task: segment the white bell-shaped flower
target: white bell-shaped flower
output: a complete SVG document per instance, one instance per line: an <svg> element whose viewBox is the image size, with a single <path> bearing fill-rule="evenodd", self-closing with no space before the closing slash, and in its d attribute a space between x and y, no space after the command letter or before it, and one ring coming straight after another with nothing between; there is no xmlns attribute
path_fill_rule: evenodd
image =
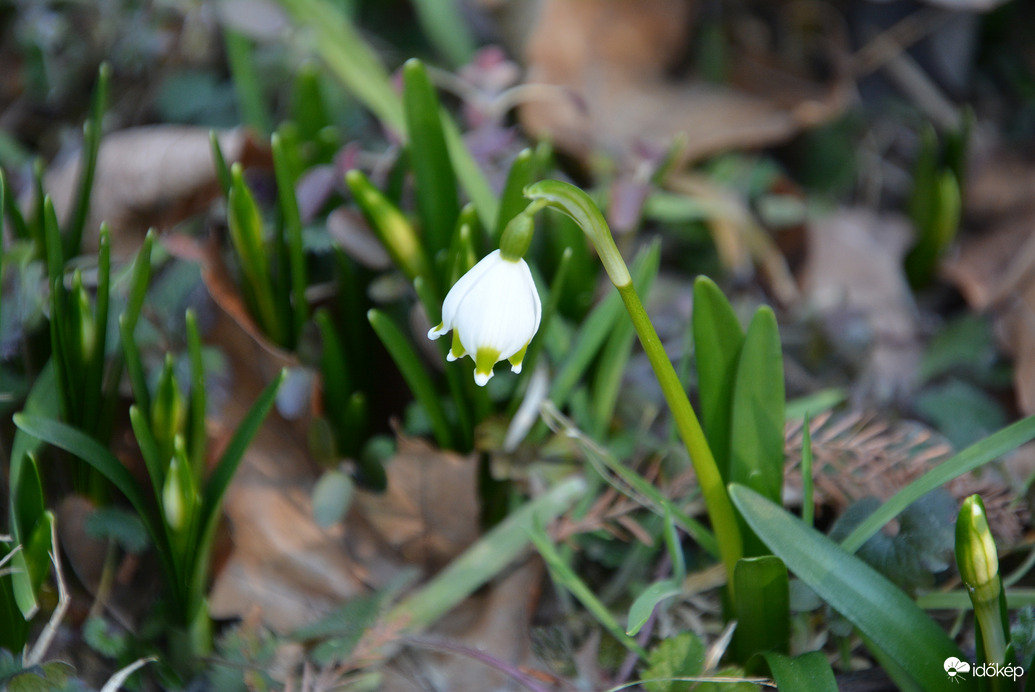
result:
<svg viewBox="0 0 1035 692"><path fill-rule="evenodd" d="M458 280L448 292L443 305L442 322L428 332L429 339L436 339L453 329L452 345L447 360L453 361L469 353L475 361L475 382L483 387L493 375L493 367L499 360L509 360L513 372L519 373L528 344L539 328L541 317L541 302L527 264L519 257L509 259L496 250L484 258Z"/></svg>

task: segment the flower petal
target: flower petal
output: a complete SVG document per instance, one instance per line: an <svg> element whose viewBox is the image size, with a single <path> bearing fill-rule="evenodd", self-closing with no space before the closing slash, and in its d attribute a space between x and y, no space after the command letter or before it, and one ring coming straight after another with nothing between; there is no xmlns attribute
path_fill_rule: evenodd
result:
<svg viewBox="0 0 1035 692"><path fill-rule="evenodd" d="M503 261L500 255L500 251L496 250L485 257L460 278L452 287L447 294L443 304L442 315L442 321L447 330L456 327L457 310L466 297L474 290L484 276L491 272Z"/></svg>

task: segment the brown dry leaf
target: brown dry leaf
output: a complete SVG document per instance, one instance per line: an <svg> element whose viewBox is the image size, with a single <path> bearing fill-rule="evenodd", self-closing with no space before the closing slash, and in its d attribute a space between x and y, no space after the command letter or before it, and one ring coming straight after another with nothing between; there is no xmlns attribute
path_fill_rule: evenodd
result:
<svg viewBox="0 0 1035 692"><path fill-rule="evenodd" d="M480 692L515 688L519 688L504 674L461 650L465 649L495 658L511 666L527 669L533 660L529 633L543 575L542 564L537 560L528 560L507 575L497 579L488 589L468 599L439 622L427 636L411 640L412 644L403 654L396 656L387 668L380 690L384 692L421 692L428 689L447 689L451 692Z"/></svg>
<svg viewBox="0 0 1035 692"><path fill-rule="evenodd" d="M419 439L400 437L398 452L386 465L388 488L383 495L361 491L356 494L356 507L381 538L408 562L432 572L442 567L473 543L480 536L480 508L477 483L478 457L439 450Z"/></svg>
<svg viewBox="0 0 1035 692"><path fill-rule="evenodd" d="M801 276L803 292L811 306L823 317L829 336L836 345L847 353L865 352L865 365L856 397L882 402L905 395L914 383L920 356L916 307L902 268L902 260L911 236L910 226L904 217L888 214L882 215L867 209L842 208L808 225L808 255Z"/></svg>
<svg viewBox="0 0 1035 692"><path fill-rule="evenodd" d="M650 142L666 146L678 133L688 135L682 157L688 162L725 149L759 147L785 140L801 129L831 118L842 110L847 96L846 80L838 80L830 86L816 84L783 70L766 66L759 59L745 60L733 68L734 80L746 88L733 88L697 81L667 81L665 71L682 56L688 41L693 4L690 0L648 0L632 3L603 0L544 0L537 23L526 45L527 83L536 93L520 109L521 122L533 136L552 140L562 150L584 158L602 149L622 156L636 142Z"/></svg>
<svg viewBox="0 0 1035 692"><path fill-rule="evenodd" d="M208 129L199 127L163 125L123 130L104 135L100 147L89 213L84 231L83 251L96 251L98 227L103 220L111 225L113 253L119 258L130 257L140 245L148 228L166 229L185 219L206 209L221 193L212 158ZM80 157L78 153L47 172L44 183L60 219L66 219L73 209L79 181ZM238 129L219 133L220 146L228 163L240 161L246 165L269 165L269 154L261 149L245 130Z"/></svg>
<svg viewBox="0 0 1035 692"><path fill-rule="evenodd" d="M218 573L209 599L214 617L239 617L258 607L263 621L272 629L283 633L318 619L348 598L367 593L382 584L402 567L365 524L349 517L344 525L323 529L313 519L311 493L319 472L309 456L306 439L307 418L289 422L271 412L250 445L228 491L224 509L232 527L233 545L224 567ZM294 357L271 347L241 324L239 315L230 310L223 313L208 337L220 345L237 369L233 374L234 392L217 421L210 422L216 439L227 439L266 383L287 363L294 363Z"/></svg>
<svg viewBox="0 0 1035 692"><path fill-rule="evenodd" d="M1014 359L1014 376L1018 406L1024 415L1035 415L1035 234L1031 231L1035 218L1035 202L1031 192L1035 189L1035 165L1011 155L998 153L971 174L966 193L967 210L987 229L982 235L964 240L955 256L942 264L943 275L955 284L974 309L993 312L1000 344Z"/></svg>

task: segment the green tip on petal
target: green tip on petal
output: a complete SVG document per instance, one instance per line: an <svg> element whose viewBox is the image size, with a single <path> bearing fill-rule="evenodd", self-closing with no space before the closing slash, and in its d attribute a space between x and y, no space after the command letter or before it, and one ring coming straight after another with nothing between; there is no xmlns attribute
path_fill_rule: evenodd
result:
<svg viewBox="0 0 1035 692"><path fill-rule="evenodd" d="M428 334L428 338L432 340L436 340L441 336L447 331L445 327L444 322L440 322L438 325L429 330Z"/></svg>
<svg viewBox="0 0 1035 692"><path fill-rule="evenodd" d="M516 374L522 372L522 363L526 353L528 345L527 341L526 344L515 354L508 359L511 364L511 371Z"/></svg>
<svg viewBox="0 0 1035 692"><path fill-rule="evenodd" d="M477 350L475 358L476 365L474 378L476 383L480 386L485 386L489 380L493 375L493 367L500 357L500 351L489 347L482 347Z"/></svg>
<svg viewBox="0 0 1035 692"><path fill-rule="evenodd" d="M447 361L451 362L463 357L466 353L466 351L460 340L458 329L454 329L453 332L451 347L449 352L447 355Z"/></svg>

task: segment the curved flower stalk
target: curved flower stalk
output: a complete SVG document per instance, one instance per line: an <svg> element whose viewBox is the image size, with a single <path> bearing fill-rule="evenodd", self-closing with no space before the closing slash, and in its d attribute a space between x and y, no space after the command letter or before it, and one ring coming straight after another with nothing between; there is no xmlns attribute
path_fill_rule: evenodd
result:
<svg viewBox="0 0 1035 692"><path fill-rule="evenodd" d="M551 206L571 217L593 243L609 277L619 292L650 362L685 445L698 478L709 516L718 540L722 560L729 576L728 587L732 595L732 570L743 554L743 541L730 498L698 419L635 289L627 267L615 244L611 231L599 210L587 194L573 185L548 179L527 187L524 195L532 200L528 210L537 210L545 205Z"/></svg>
<svg viewBox="0 0 1035 692"><path fill-rule="evenodd" d="M520 373L527 347L540 325L542 314L541 302L529 269L523 258L531 241L533 223L530 213L521 213L508 225L501 242L501 248L487 255L457 281L448 293L443 304L442 322L428 332L428 337L433 340L453 330L452 344L446 360L454 361L468 354L475 360L475 382L484 387L493 375L493 365L502 360L509 360L513 372Z"/></svg>

